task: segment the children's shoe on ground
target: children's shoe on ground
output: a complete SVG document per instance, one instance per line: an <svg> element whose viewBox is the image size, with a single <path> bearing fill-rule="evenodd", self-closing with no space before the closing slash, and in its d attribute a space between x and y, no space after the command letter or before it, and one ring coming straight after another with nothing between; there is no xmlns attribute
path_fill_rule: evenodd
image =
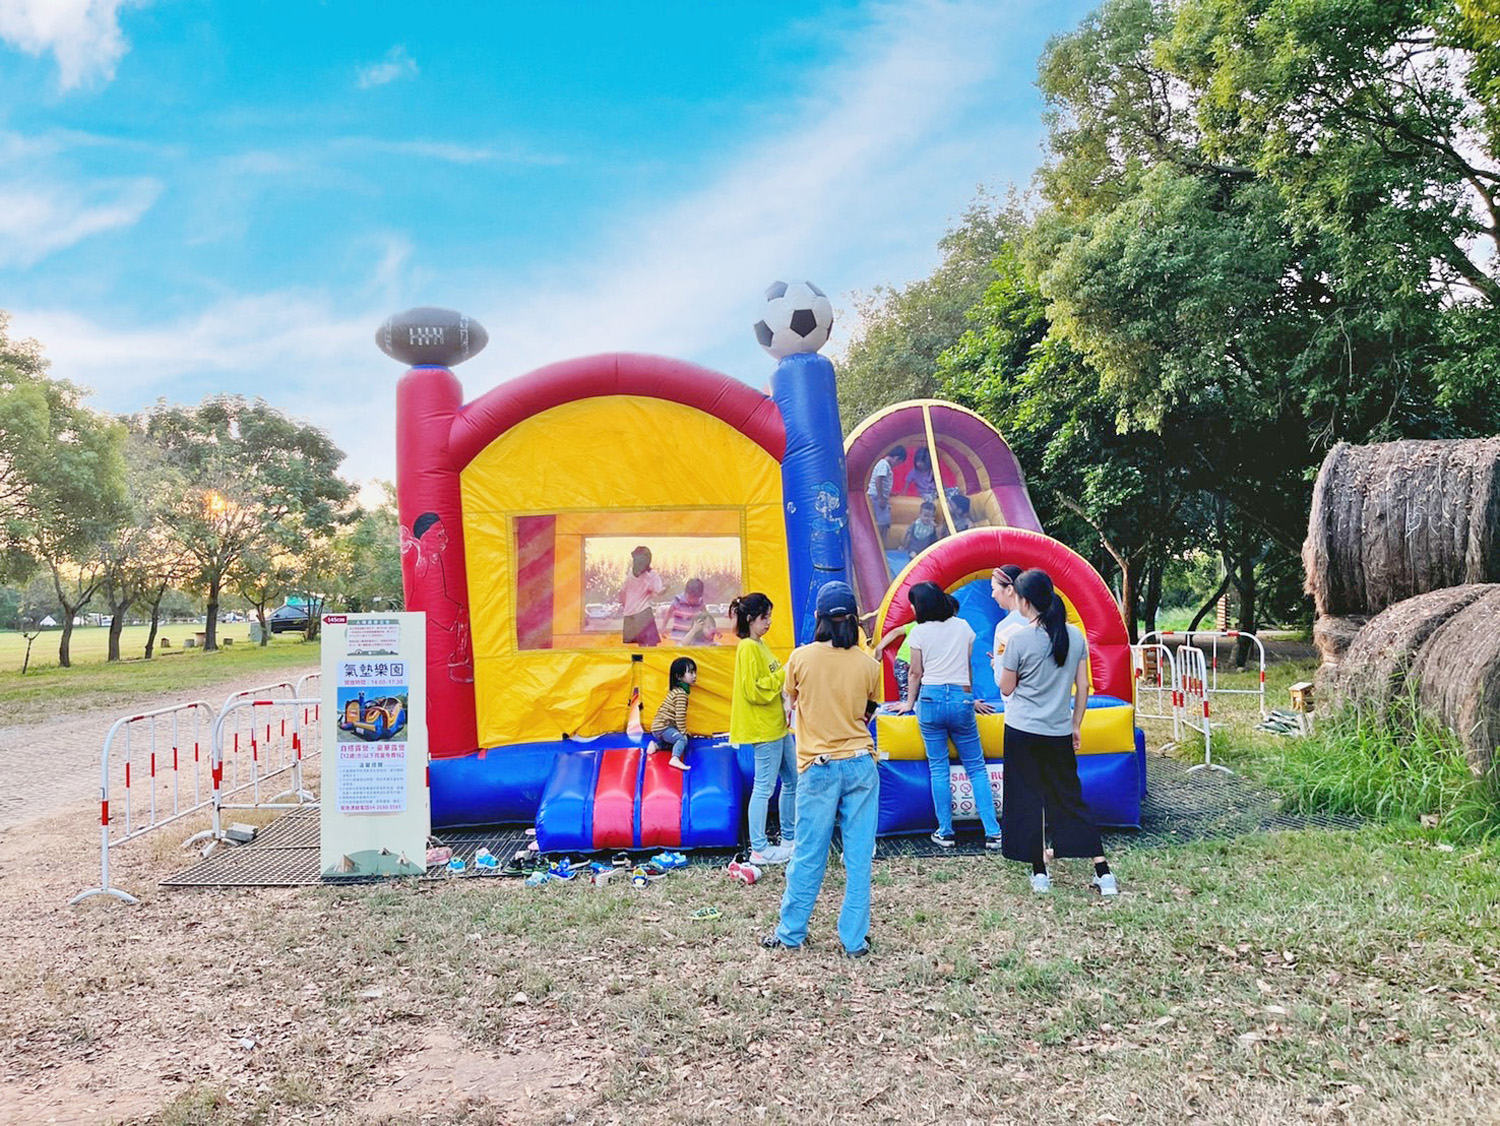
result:
<svg viewBox="0 0 1500 1126"><path fill-rule="evenodd" d="M760 868L753 863L743 863L737 860L732 860L726 868L727 875L748 885L756 883L761 875Z"/></svg>
<svg viewBox="0 0 1500 1126"><path fill-rule="evenodd" d="M1000 834L985 837L985 849L993 851L998 851L1002 849L1003 845L1003 840Z"/></svg>
<svg viewBox="0 0 1500 1126"><path fill-rule="evenodd" d="M1112 872L1101 875L1095 875L1091 880L1091 885L1099 890L1101 896L1110 897L1117 896L1119 891L1116 876Z"/></svg>
<svg viewBox="0 0 1500 1126"><path fill-rule="evenodd" d="M554 878L550 872L545 870L539 870L526 877L524 882L526 887L537 887L547 883L551 882Z"/></svg>
<svg viewBox="0 0 1500 1126"><path fill-rule="evenodd" d="M684 853L673 851L665 851L652 857L650 863L655 865L664 871L678 869L687 866L689 860Z"/></svg>
<svg viewBox="0 0 1500 1126"><path fill-rule="evenodd" d="M1052 883L1049 874L1043 873L1034 873L1031 878L1031 888L1034 893L1039 894L1048 894L1052 889Z"/></svg>
<svg viewBox="0 0 1500 1126"><path fill-rule="evenodd" d="M474 862L477 868L491 870L498 870L499 866L499 860L485 848L481 847L476 853Z"/></svg>
<svg viewBox="0 0 1500 1126"><path fill-rule="evenodd" d="M939 831L935 831L930 835L930 840L935 844L943 848L953 848L956 842L954 836L950 834L944 834Z"/></svg>

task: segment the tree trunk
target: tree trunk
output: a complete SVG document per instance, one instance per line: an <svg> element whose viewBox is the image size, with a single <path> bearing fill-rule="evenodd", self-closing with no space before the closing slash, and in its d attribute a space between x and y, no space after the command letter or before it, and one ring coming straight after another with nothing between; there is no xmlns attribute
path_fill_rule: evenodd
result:
<svg viewBox="0 0 1500 1126"><path fill-rule="evenodd" d="M26 673L29 665L29 659L34 641L38 635L37 633L27 633L23 631L22 635L26 641L26 648L20 673L23 677Z"/></svg>
<svg viewBox="0 0 1500 1126"><path fill-rule="evenodd" d="M1187 632L1192 632L1197 630L1202 620L1215 606L1227 590L1232 580L1232 572L1226 570L1226 574L1216 589L1206 602L1196 612L1188 627Z"/></svg>
<svg viewBox="0 0 1500 1126"><path fill-rule="evenodd" d="M1142 635L1155 631L1160 605L1163 572L1165 565L1164 560L1154 560L1147 568L1141 618L1143 623Z"/></svg>
<svg viewBox="0 0 1500 1126"><path fill-rule="evenodd" d="M1121 609L1126 623L1129 642L1133 645L1138 643L1139 635L1137 620L1137 613L1139 606L1139 589L1143 564L1141 554L1133 553L1125 557L1121 571Z"/></svg>
<svg viewBox="0 0 1500 1126"><path fill-rule="evenodd" d="M1239 600L1239 615L1237 627L1241 634L1258 632L1257 611L1257 586L1254 558L1248 555L1239 561L1235 585ZM1247 665L1251 644L1248 637L1242 636L1237 639L1234 661L1236 669L1243 670Z"/></svg>
<svg viewBox="0 0 1500 1126"><path fill-rule="evenodd" d="M218 649L216 633L217 621L222 582L222 576L215 576L210 582L206 614L204 651L214 651Z"/></svg>
<svg viewBox="0 0 1500 1126"><path fill-rule="evenodd" d="M265 611L265 607L264 603L260 603L255 606L258 621L260 626L260 637L259 646L264 647L270 643L270 628Z"/></svg>
<svg viewBox="0 0 1500 1126"><path fill-rule="evenodd" d="M109 629L107 662L117 662L121 659L120 648L120 641L125 622L125 615L134 600L133 596L123 601L109 604L112 617Z"/></svg>
<svg viewBox="0 0 1500 1126"><path fill-rule="evenodd" d="M148 660L152 659L154 647L159 627L159 608L168 584L164 581L159 587L150 603L150 627L143 656Z"/></svg>
<svg viewBox="0 0 1500 1126"><path fill-rule="evenodd" d="M70 653L70 645L73 626L74 610L63 602L64 617L59 646L59 667L66 668L71 668Z"/></svg>

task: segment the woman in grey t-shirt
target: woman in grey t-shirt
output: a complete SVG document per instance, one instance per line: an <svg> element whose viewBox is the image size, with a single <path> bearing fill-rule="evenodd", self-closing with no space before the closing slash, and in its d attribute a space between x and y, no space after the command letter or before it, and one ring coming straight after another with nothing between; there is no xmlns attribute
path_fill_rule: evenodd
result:
<svg viewBox="0 0 1500 1126"><path fill-rule="evenodd" d="M1081 631L1067 622L1065 609L1048 575L1037 568L1021 573L1013 582L1020 611L1031 624L1012 635L998 661L1000 691L1007 697L1004 736L1005 791L1002 812L1002 854L1009 859L1032 863L1032 891L1044 894L1052 889L1044 852L1044 825L1052 831L1054 854L1059 857L1093 857L1095 869L1091 884L1107 897L1118 893L1117 883L1103 855L1099 831L1082 798L1076 758L1088 696L1087 643Z"/></svg>

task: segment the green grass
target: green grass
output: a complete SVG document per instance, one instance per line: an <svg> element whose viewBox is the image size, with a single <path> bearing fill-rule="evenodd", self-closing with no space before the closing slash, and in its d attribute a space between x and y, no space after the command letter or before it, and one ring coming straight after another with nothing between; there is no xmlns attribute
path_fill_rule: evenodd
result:
<svg viewBox="0 0 1500 1126"><path fill-rule="evenodd" d="M64 669L57 666L57 632L43 633L32 650L32 664L24 676L19 671L25 642L14 632L0 633L0 722L11 724L43 720L70 706L127 708L139 698L177 691L189 692L196 687L264 673L267 683L281 679L285 672L318 664L320 644L305 642L300 634L278 634L266 648L248 643L244 625L221 627L220 638L234 637L234 646L210 653L179 648L182 638L192 634L193 626L166 627L160 635L172 638L174 647L147 661L140 657L147 627L126 627L121 650L129 659L106 664L107 629L77 627L72 638L73 667Z"/></svg>
<svg viewBox="0 0 1500 1126"><path fill-rule="evenodd" d="M106 662L108 642L108 627L74 627L70 642L70 658L74 665ZM61 629L47 629L38 634L31 648L31 669L57 665ZM0 673L20 669L26 648L26 641L20 632L0 630ZM124 626L121 637L121 656L126 659L142 657L149 630L148 625ZM162 638L170 639L173 650L181 648L183 640L203 631L203 622L164 625L158 629L158 652ZM218 631L219 643L231 638L235 646L250 645L248 623L220 624ZM279 638L300 638L300 634L281 634Z"/></svg>

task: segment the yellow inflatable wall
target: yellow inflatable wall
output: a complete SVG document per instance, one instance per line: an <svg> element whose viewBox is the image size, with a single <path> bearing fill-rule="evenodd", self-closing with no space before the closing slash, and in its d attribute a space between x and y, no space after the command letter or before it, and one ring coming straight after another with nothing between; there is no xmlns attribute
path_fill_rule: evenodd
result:
<svg viewBox="0 0 1500 1126"><path fill-rule="evenodd" d="M667 687L667 670L676 655L692 656L700 674L687 712L690 734L727 731L735 642L728 630L716 645L632 647L613 634L584 630L584 540L602 536L650 542L663 537L738 537L743 591L763 590L777 607L766 643L784 660L793 638L780 465L755 442L710 414L670 401L632 396L603 396L564 403L529 417L493 440L463 471L461 478L480 746L601 734L624 729L632 687L639 683L647 726ZM528 517L550 517L545 580L529 568L522 584L516 524ZM517 608L534 610L543 589L552 606L545 648L520 644Z"/></svg>

